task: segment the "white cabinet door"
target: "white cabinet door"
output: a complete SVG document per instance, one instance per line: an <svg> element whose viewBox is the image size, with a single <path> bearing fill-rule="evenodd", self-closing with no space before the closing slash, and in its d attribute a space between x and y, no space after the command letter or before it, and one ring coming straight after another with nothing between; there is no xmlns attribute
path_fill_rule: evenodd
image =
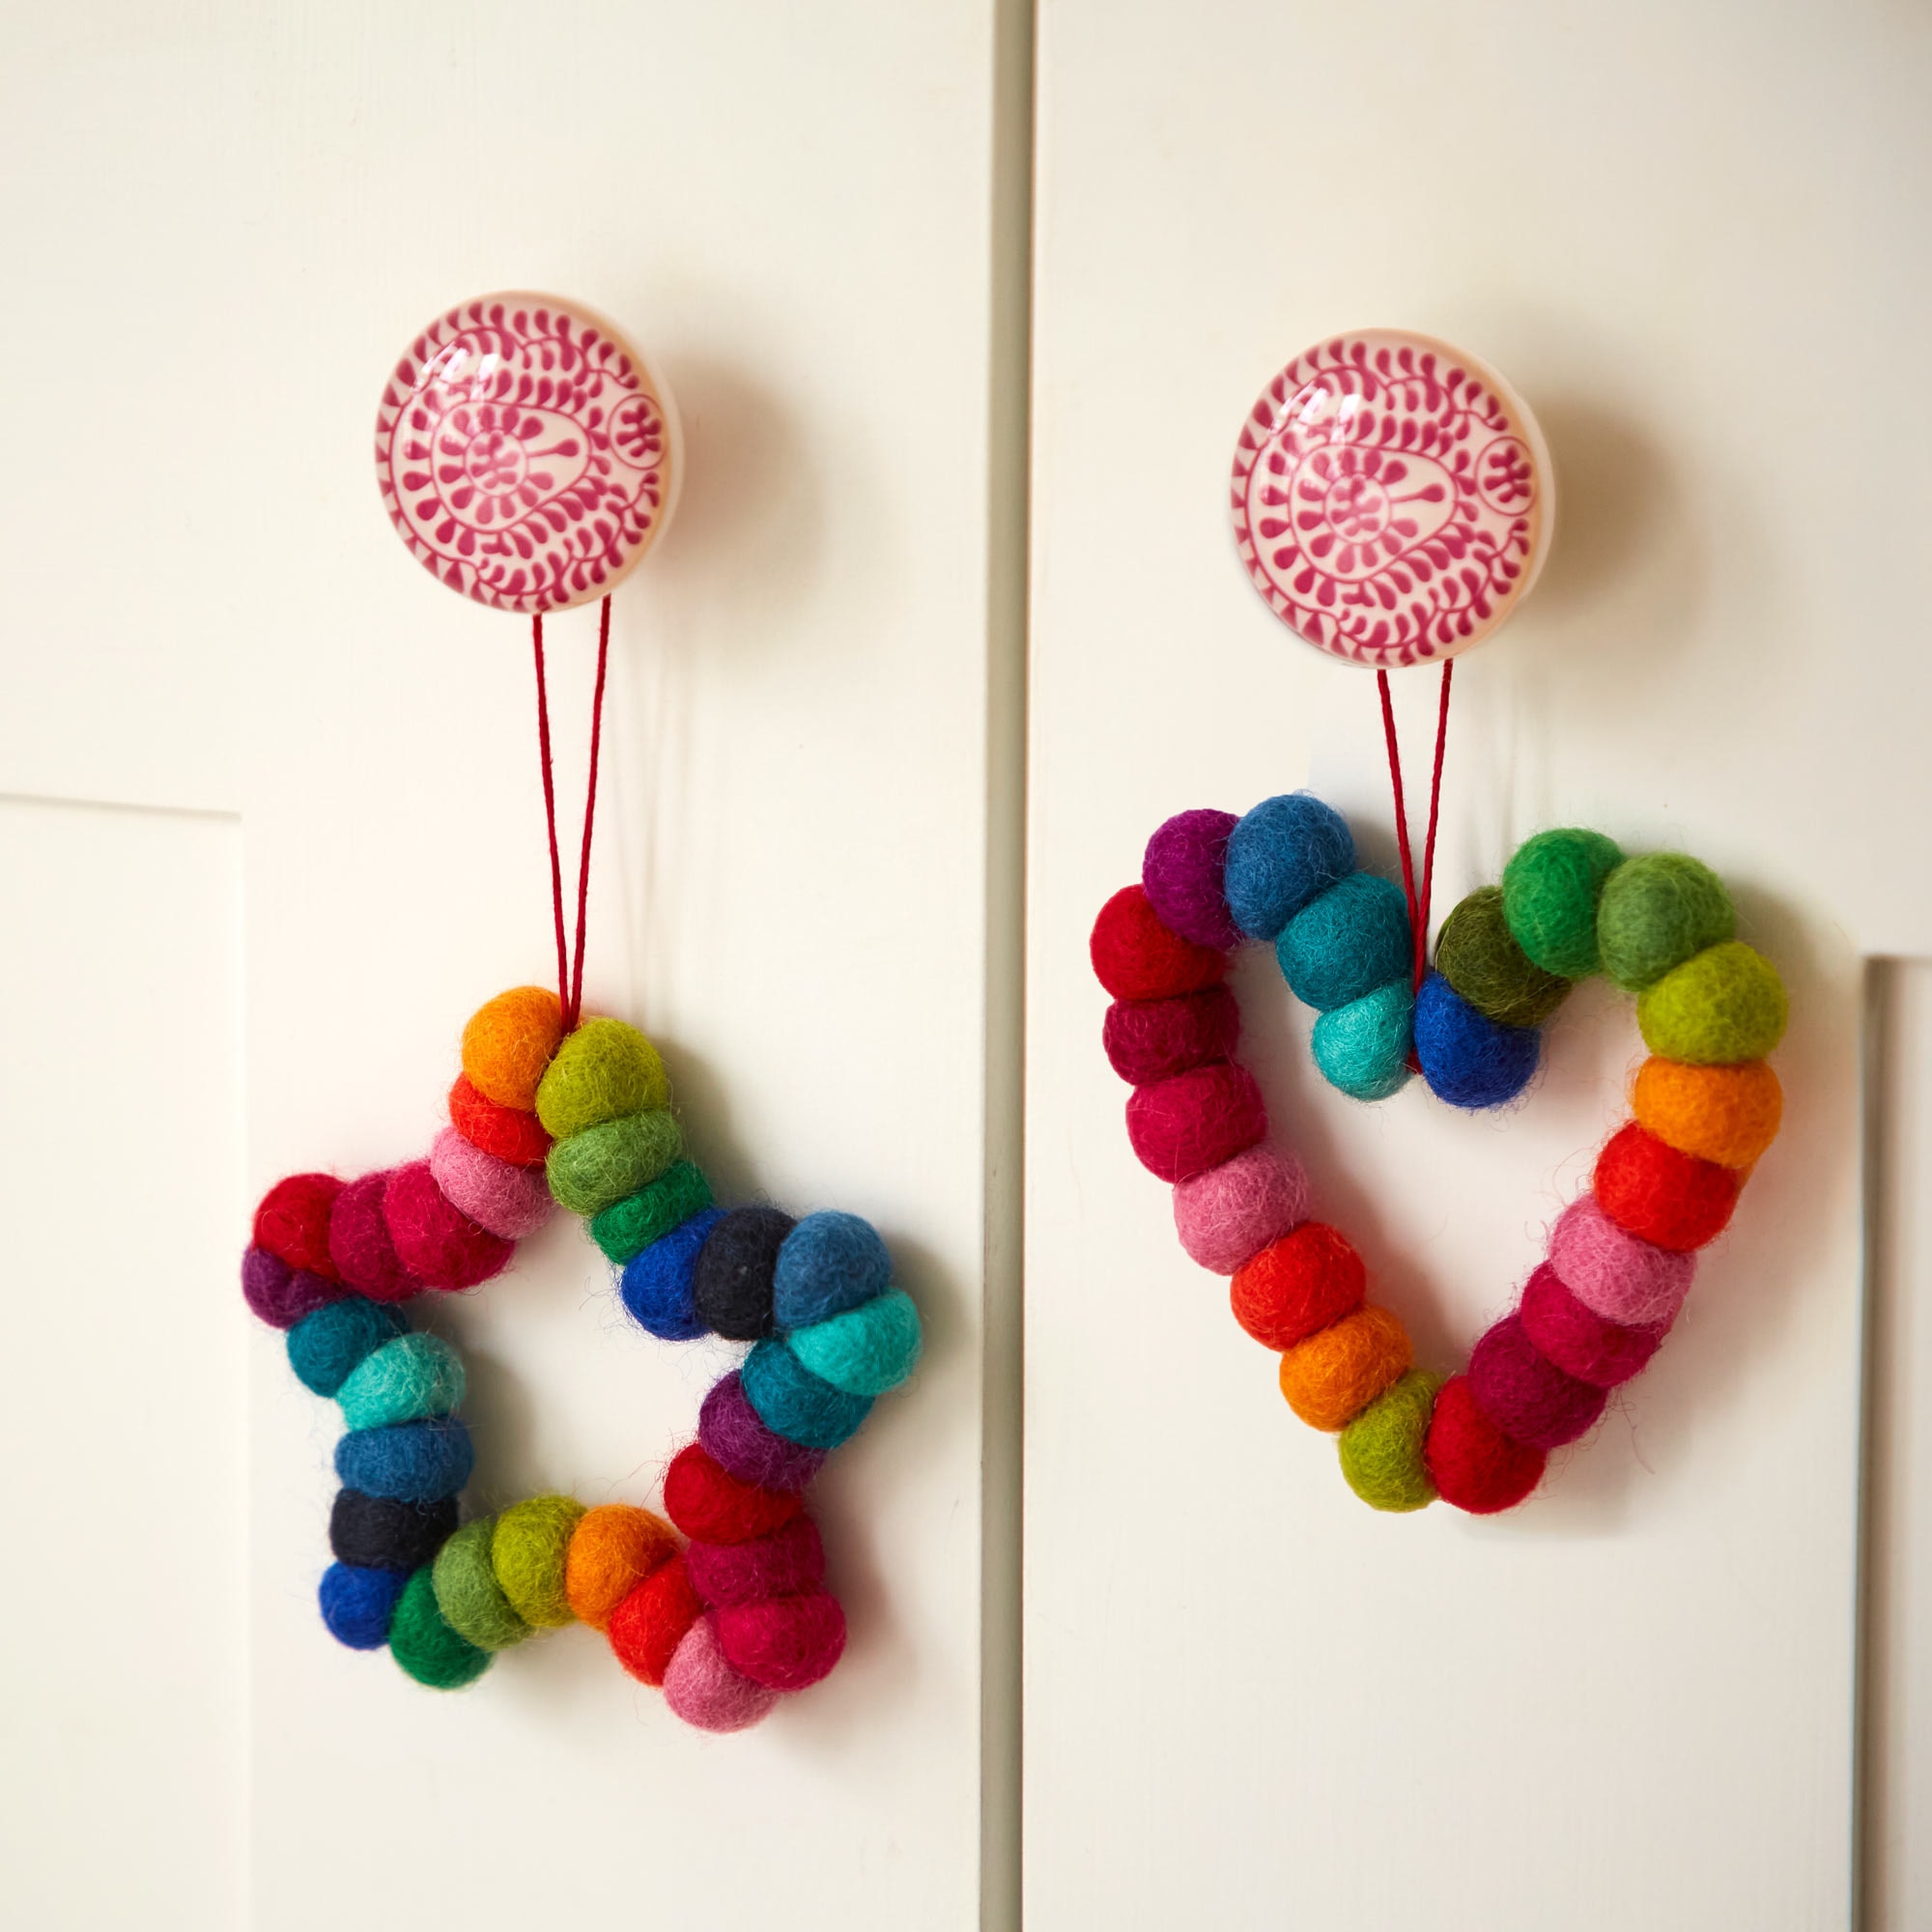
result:
<svg viewBox="0 0 1932 1932"><path fill-rule="evenodd" d="M1923 20L1885 6L1415 6L1045 0L1039 24L1033 550L1026 1441L1027 1901L1034 1925L1330 1927L1413 1919L1470 1929L1846 1925L1851 1909L1861 1306L1860 955L1932 949L1923 850L1928 387L1919 370L1932 246L1924 222L1932 51ZM1332 1442L1296 1424L1274 1390L1275 1364L1231 1320L1226 1288L1179 1251L1165 1194L1129 1153L1085 940L1166 815L1313 785L1390 859L1388 789L1373 682L1296 644L1257 599L1233 553L1226 478L1244 412L1293 353L1341 328L1415 327L1467 346L1506 372L1543 418L1561 481L1556 547L1534 599L1456 678L1435 898L1446 909L1541 826L1589 823L1633 848L1688 847L1733 882L1745 929L1786 974L1796 1015L1779 1059L1790 1113L1662 1355L1518 1516L1378 1517L1342 1486ZM1461 1118L1415 1089L1370 1110L1327 1091L1308 1064L1306 1017L1264 957L1241 972L1250 1047L1277 1124L1434 1366L1453 1367L1534 1264L1544 1225L1584 1181L1639 1048L1626 1006L1588 997L1552 1030L1548 1075L1518 1112ZM1419 671L1396 679L1411 772L1425 761L1436 683Z"/></svg>

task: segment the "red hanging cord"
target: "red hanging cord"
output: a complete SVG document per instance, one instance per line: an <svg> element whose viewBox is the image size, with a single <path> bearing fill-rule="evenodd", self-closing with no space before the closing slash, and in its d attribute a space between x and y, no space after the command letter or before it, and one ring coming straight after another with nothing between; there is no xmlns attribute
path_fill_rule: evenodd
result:
<svg viewBox="0 0 1932 1932"><path fill-rule="evenodd" d="M1453 659L1443 664L1426 839L1420 888L1418 892L1409 835L1400 753L1387 671L1379 668L1377 673L1392 787L1396 827L1413 944L1412 987L1419 990L1427 972L1428 935L1439 806L1453 674Z"/></svg>
<svg viewBox="0 0 1932 1932"><path fill-rule="evenodd" d="M587 895L601 741L601 721L606 682L611 617L611 599L608 594L601 602L598 651L579 880L575 954L569 1002L565 1016L566 1031L575 1028L581 1015L587 910Z"/></svg>

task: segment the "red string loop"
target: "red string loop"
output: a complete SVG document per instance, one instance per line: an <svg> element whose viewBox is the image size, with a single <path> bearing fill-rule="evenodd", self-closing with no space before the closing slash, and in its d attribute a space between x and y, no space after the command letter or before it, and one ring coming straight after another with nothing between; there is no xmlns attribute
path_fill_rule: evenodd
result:
<svg viewBox="0 0 1932 1932"><path fill-rule="evenodd" d="M1439 807L1454 664L1450 659L1442 667L1428 822L1420 885L1418 889L1409 836L1400 753L1387 670L1378 669L1377 674L1392 786L1395 822L1413 945L1412 990L1419 990L1427 972L1428 937Z"/></svg>

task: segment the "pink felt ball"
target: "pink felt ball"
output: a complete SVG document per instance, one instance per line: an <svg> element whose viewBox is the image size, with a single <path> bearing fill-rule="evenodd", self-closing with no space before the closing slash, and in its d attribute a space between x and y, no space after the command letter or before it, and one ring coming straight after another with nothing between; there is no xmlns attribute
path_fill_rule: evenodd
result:
<svg viewBox="0 0 1932 1932"><path fill-rule="evenodd" d="M1172 931L1196 944L1223 952L1232 951L1244 939L1227 906L1223 880L1229 836L1238 821L1234 813L1199 808L1172 816L1155 831L1145 849L1143 887L1161 922Z"/></svg>
<svg viewBox="0 0 1932 1932"><path fill-rule="evenodd" d="M1524 1289L1519 1311L1524 1330L1540 1354L1567 1374L1598 1387L1608 1388L1630 1380L1645 1367L1667 1334L1670 1322L1663 1321L1631 1326L1608 1321L1579 1301L1548 1264L1539 1266Z"/></svg>
<svg viewBox="0 0 1932 1932"><path fill-rule="evenodd" d="M548 1221L554 1206L543 1170L515 1166L475 1147L451 1126L438 1134L429 1158L433 1177L447 1201L490 1233L507 1240L518 1240L535 1232Z"/></svg>
<svg viewBox="0 0 1932 1932"><path fill-rule="evenodd" d="M709 1616L699 1616L681 1639L665 1673L663 1688L667 1703L678 1718L696 1728L718 1733L741 1731L762 1720L777 1701L777 1692L748 1680L725 1659Z"/></svg>
<svg viewBox="0 0 1932 1932"><path fill-rule="evenodd" d="M1468 1372L1469 1388L1479 1407L1511 1441L1547 1451L1576 1440L1592 1427L1606 1406L1606 1391L1564 1373L1536 1350L1517 1314L1494 1324L1474 1346Z"/></svg>
<svg viewBox="0 0 1932 1932"><path fill-rule="evenodd" d="M1306 1174L1293 1154L1264 1143L1174 1186L1173 1204L1176 1226L1182 1247L1197 1264L1214 1273L1232 1276L1249 1260L1309 1216L1310 1195Z"/></svg>
<svg viewBox="0 0 1932 1932"><path fill-rule="evenodd" d="M1264 1099L1252 1076L1236 1063L1215 1063L1135 1090L1125 1105L1129 1141L1139 1160L1159 1179L1171 1182L1181 1182L1227 1161L1264 1139L1267 1124Z"/></svg>
<svg viewBox="0 0 1932 1932"><path fill-rule="evenodd" d="M1605 1212L1592 1194L1585 1193L1565 1209L1552 1230L1548 1249L1549 1264L1577 1300L1606 1321L1628 1326L1673 1321L1689 1289L1696 1266L1694 1254L1659 1248L1624 1231Z"/></svg>

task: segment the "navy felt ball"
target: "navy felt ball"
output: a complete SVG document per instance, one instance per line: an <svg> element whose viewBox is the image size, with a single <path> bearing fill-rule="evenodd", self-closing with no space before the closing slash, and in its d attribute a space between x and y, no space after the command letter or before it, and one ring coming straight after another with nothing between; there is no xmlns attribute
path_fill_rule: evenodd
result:
<svg viewBox="0 0 1932 1932"><path fill-rule="evenodd" d="M779 1252L774 1278L775 1327L781 1333L822 1321L886 1293L892 1283L892 1260L884 1242L871 1224L855 1214L834 1210L814 1213L802 1218L786 1236Z"/></svg>
<svg viewBox="0 0 1932 1932"><path fill-rule="evenodd" d="M1491 1020L1463 999L1439 974L1431 972L1416 997L1413 1024L1414 1044L1421 1070L1433 1093L1449 1103L1471 1111L1501 1106L1521 1093L1536 1071L1542 1046L1539 1030L1506 1026Z"/></svg>
<svg viewBox="0 0 1932 1932"><path fill-rule="evenodd" d="M336 1475L345 1486L370 1495L421 1504L453 1495L463 1489L473 1469L474 1454L467 1427L453 1416L349 1432L339 1441L335 1456Z"/></svg>
<svg viewBox="0 0 1932 1932"><path fill-rule="evenodd" d="M1297 913L1276 940L1276 956L1284 977L1298 998L1322 1012L1346 1006L1395 980L1407 978L1412 966L1411 931L1404 891L1390 880L1357 871L1335 883Z"/></svg>
<svg viewBox="0 0 1932 1932"><path fill-rule="evenodd" d="M320 1612L328 1631L342 1644L359 1650L377 1650L386 1644L392 1612L408 1578L407 1573L389 1570L358 1568L336 1562L324 1574L319 1590Z"/></svg>
<svg viewBox="0 0 1932 1932"><path fill-rule="evenodd" d="M1228 836L1223 889L1236 924L1253 938L1273 940L1304 906L1355 868L1352 836L1339 812L1304 791L1266 799L1242 817Z"/></svg>
<svg viewBox="0 0 1932 1932"><path fill-rule="evenodd" d="M619 1294L630 1316L658 1339L675 1341L696 1340L707 1332L695 1308L695 1276L699 1255L712 1232L725 1219L724 1211L715 1208L703 1209L640 1251L624 1266Z"/></svg>

